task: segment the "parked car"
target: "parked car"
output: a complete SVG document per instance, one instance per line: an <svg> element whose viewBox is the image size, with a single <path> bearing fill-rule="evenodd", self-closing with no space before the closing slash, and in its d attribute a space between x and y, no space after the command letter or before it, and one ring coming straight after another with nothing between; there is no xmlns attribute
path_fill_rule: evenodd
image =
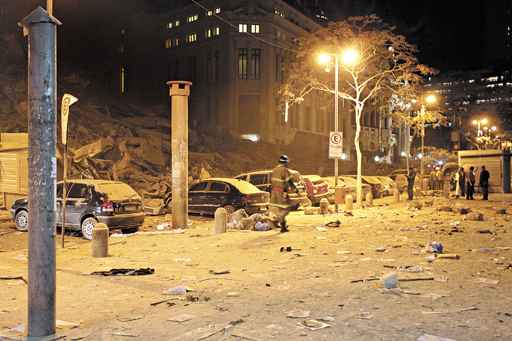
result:
<svg viewBox="0 0 512 341"><path fill-rule="evenodd" d="M383 188L382 192L384 196L388 196L393 194L393 190L396 186L396 184L394 180L387 176L377 176L377 178L381 181Z"/></svg>
<svg viewBox="0 0 512 341"><path fill-rule="evenodd" d="M261 190L270 193L271 191L271 170L262 170L236 175L235 179L243 180L249 182ZM292 177L292 181L293 181L298 192L289 194L289 197L292 201L301 206L309 206L312 204L310 199L308 198L308 194L306 190L305 184L303 179L299 172L294 170L290 170Z"/></svg>
<svg viewBox="0 0 512 341"><path fill-rule="evenodd" d="M357 181L352 178L348 176L338 176L338 185L344 188L346 194L351 194L355 202L356 199ZM335 179L336 178L333 176L322 178L328 183L331 190L335 190ZM362 183L363 197L363 201L367 193L371 191L371 187L369 185ZM330 201L334 203L334 194L333 194Z"/></svg>
<svg viewBox="0 0 512 341"><path fill-rule="evenodd" d="M190 187L189 192L188 207L190 213L194 213L208 215L213 215L216 209L223 206L230 214L239 209L243 209L250 214L263 212L268 209L269 199L269 193L262 191L247 181L229 178L211 178L197 183Z"/></svg>
<svg viewBox="0 0 512 341"><path fill-rule="evenodd" d="M66 185L68 195L65 206L66 217L65 228L70 230L81 231L85 239L91 240L94 227L98 222L106 224L111 229L119 229L126 233L135 233L144 222L144 213L141 197L128 185L122 182L106 180L94 180L84 179L82 180L67 180ZM18 230L27 231L29 226L28 213L28 198L16 200L11 209L11 214ZM63 183L59 182L57 186L57 226L62 227Z"/></svg>
<svg viewBox="0 0 512 341"><path fill-rule="evenodd" d="M397 176L399 175L403 175L407 176L408 172L408 170L406 169L396 169L391 172L389 176L390 178L396 181Z"/></svg>
<svg viewBox="0 0 512 341"><path fill-rule="evenodd" d="M306 190L308 197L311 201L313 205L319 204L321 199L325 198L328 199L334 194L334 189L329 189L329 185L323 178L318 175L305 175L301 177L303 177Z"/></svg>
<svg viewBox="0 0 512 341"><path fill-rule="evenodd" d="M362 176L362 182L370 186L371 188L372 194L374 198L379 198L383 196L383 187L382 181L375 176Z"/></svg>

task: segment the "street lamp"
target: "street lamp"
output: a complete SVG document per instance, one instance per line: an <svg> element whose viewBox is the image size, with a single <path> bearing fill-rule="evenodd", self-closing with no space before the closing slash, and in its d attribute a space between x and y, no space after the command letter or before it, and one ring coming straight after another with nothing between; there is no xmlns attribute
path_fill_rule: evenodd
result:
<svg viewBox="0 0 512 341"><path fill-rule="evenodd" d="M483 134L482 128L481 130L482 125L487 125L488 123L488 119L486 118L482 118L484 119L474 120L473 119L472 124L476 126L477 126L477 136L482 136ZM485 128L484 129L485 131Z"/></svg>
<svg viewBox="0 0 512 341"><path fill-rule="evenodd" d="M437 98L435 94L430 94L426 96L425 97L421 102L421 153L422 157L420 159L420 174L423 175L424 173L424 167L423 156L425 155L424 150L425 127L424 115L425 116L426 114L426 105L432 105L437 102Z"/></svg>
<svg viewBox="0 0 512 341"><path fill-rule="evenodd" d="M334 58L335 72L335 89L334 93L335 97L334 102L334 131L339 133L339 107L338 103L339 91L339 72L340 62L344 65L348 67L356 65L359 59L359 54L356 49L351 48L347 48L340 53L342 54L337 53L331 54L322 52L318 56L318 63L321 65L329 65ZM338 179L339 167L338 158L334 158L335 187L339 186L338 185ZM342 159L346 159L346 155L342 155Z"/></svg>

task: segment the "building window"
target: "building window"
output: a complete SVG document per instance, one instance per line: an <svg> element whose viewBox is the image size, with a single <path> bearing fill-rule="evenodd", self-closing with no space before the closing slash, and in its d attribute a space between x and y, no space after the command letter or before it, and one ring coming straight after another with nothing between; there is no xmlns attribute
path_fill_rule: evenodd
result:
<svg viewBox="0 0 512 341"><path fill-rule="evenodd" d="M176 47L180 45L180 40L179 38L175 38L173 44L174 47Z"/></svg>
<svg viewBox="0 0 512 341"><path fill-rule="evenodd" d="M176 27L180 26L180 21L178 20L176 20L174 24L174 27Z"/></svg>
<svg viewBox="0 0 512 341"><path fill-rule="evenodd" d="M213 15L213 11L212 10L208 10L207 12L207 16L212 16Z"/></svg>
<svg viewBox="0 0 512 341"><path fill-rule="evenodd" d="M215 11L216 15L217 14L221 13L221 8L216 8Z"/></svg>
<svg viewBox="0 0 512 341"><path fill-rule="evenodd" d="M174 27L174 22L169 22L168 24L168 28L171 29Z"/></svg>
<svg viewBox="0 0 512 341"><path fill-rule="evenodd" d="M248 79L248 49L246 48L241 48L239 49L238 62L238 78L241 79Z"/></svg>
<svg viewBox="0 0 512 341"><path fill-rule="evenodd" d="M167 49L172 47L172 40L170 39L166 39L165 42L165 48L167 48Z"/></svg>
<svg viewBox="0 0 512 341"><path fill-rule="evenodd" d="M199 17L198 16L196 13L195 15L194 15L187 17L187 22L189 23L197 21Z"/></svg>
<svg viewBox="0 0 512 341"><path fill-rule="evenodd" d="M196 33L192 33L187 36L187 41L188 43L192 43L197 41L197 35Z"/></svg>
<svg viewBox="0 0 512 341"><path fill-rule="evenodd" d="M239 24L239 32L242 33L247 33L248 29L248 25L246 24Z"/></svg>
<svg viewBox="0 0 512 341"><path fill-rule="evenodd" d="M252 24L251 27L251 33L257 34L260 33L260 25L258 24Z"/></svg>
<svg viewBox="0 0 512 341"><path fill-rule="evenodd" d="M250 78L253 79L259 80L261 76L261 49L252 49L251 53L250 70Z"/></svg>
<svg viewBox="0 0 512 341"><path fill-rule="evenodd" d="M210 38L215 37L220 35L220 27L213 27L215 28L210 28L206 30L206 34L205 34L207 38Z"/></svg>

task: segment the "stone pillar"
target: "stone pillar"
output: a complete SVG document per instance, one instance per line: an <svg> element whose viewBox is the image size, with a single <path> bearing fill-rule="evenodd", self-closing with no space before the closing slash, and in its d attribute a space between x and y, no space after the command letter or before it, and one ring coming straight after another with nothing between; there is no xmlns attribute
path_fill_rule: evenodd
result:
<svg viewBox="0 0 512 341"><path fill-rule="evenodd" d="M183 81L170 81L166 83L169 86L171 99L171 151L172 155L171 159L172 177L172 225L174 229L187 228L188 216L188 126L188 100L190 93L191 82Z"/></svg>
<svg viewBox="0 0 512 341"><path fill-rule="evenodd" d="M368 207L372 207L373 205L373 195L371 191L369 191L366 195L366 204Z"/></svg>
<svg viewBox="0 0 512 341"><path fill-rule="evenodd" d="M221 234L226 232L227 226L227 214L228 216L226 209L225 209L221 207L216 209L214 216L214 234Z"/></svg>
<svg viewBox="0 0 512 341"><path fill-rule="evenodd" d="M353 209L353 199L352 195L349 194L345 196L345 211L347 212L351 212Z"/></svg>
<svg viewBox="0 0 512 341"><path fill-rule="evenodd" d="M97 258L107 257L108 255L109 230L108 226L102 223L97 223L94 227L92 235L91 250L92 248L92 257Z"/></svg>

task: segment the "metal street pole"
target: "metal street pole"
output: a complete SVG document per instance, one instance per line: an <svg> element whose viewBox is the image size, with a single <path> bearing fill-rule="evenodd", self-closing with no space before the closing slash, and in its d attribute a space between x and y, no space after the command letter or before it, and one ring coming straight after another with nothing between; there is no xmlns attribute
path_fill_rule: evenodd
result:
<svg viewBox="0 0 512 341"><path fill-rule="evenodd" d="M172 162L172 229L182 229L187 228L188 218L188 122L188 100L190 93L191 82L183 81L170 81L166 83L170 87L171 105L171 130L172 137L171 142Z"/></svg>
<svg viewBox="0 0 512 341"><path fill-rule="evenodd" d="M425 155L424 152L424 148L425 128L425 121L424 123L425 115L425 106L426 105L422 104L421 111L421 149L420 168L420 174L423 175L424 173L424 164L423 160Z"/></svg>
<svg viewBox="0 0 512 341"><path fill-rule="evenodd" d="M334 118L334 129L336 133L339 132L339 108L338 104L339 88L339 59L338 54L335 54L335 92L334 113L335 117ZM338 185L339 162L337 157L335 157L334 162L335 184L335 189ZM338 213L338 204L337 202L335 208Z"/></svg>
<svg viewBox="0 0 512 341"><path fill-rule="evenodd" d="M43 8L38 7L20 22L25 34L28 34L28 101L29 105L28 120L29 146L29 178L28 195L29 217L28 302L28 337L41 337L55 334L56 302L56 282L55 245L56 205L55 196L57 175L56 142L57 81L56 76L56 26L62 24L52 17Z"/></svg>

